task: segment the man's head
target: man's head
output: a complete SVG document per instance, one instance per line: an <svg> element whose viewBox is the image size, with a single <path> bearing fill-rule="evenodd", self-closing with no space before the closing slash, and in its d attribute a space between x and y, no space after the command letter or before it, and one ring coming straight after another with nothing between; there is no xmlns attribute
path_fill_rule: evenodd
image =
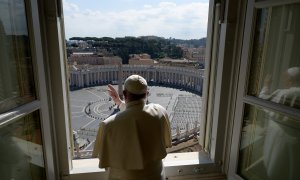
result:
<svg viewBox="0 0 300 180"><path fill-rule="evenodd" d="M147 82L142 76L136 75L131 75L125 80L124 85L124 90L123 92L125 99L126 102L138 100L143 99L146 97L148 91Z"/></svg>
<svg viewBox="0 0 300 180"><path fill-rule="evenodd" d="M285 85L285 86L289 87L293 87L293 86L297 87L300 86L300 67L294 67L287 69L287 70L284 75L284 80L283 78Z"/></svg>

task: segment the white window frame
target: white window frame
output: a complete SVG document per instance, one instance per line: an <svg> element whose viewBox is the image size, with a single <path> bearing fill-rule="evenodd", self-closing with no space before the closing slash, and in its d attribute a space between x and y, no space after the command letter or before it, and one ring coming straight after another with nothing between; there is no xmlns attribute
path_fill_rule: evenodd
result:
<svg viewBox="0 0 300 180"><path fill-rule="evenodd" d="M39 115L41 127L42 143L45 166L44 166L47 179L58 179L54 172L56 171L55 162L54 147L52 135L50 118L49 109L48 93L46 87L45 73L44 64L43 53L41 47L42 43L40 38L41 36L40 31L39 18L37 4L37 0L24 0L26 17L27 23L28 35L30 38L30 46L32 58L33 72L34 77L35 81L35 85L36 95L37 99L25 104L12 109L4 113L0 114L0 127L4 127L9 124L13 123L17 121L21 118L35 111L39 111Z"/></svg>
<svg viewBox="0 0 300 180"><path fill-rule="evenodd" d="M219 23L220 25L220 33L218 41L218 48L217 61L215 67L215 79L214 88L212 88L213 98L211 103L212 109L210 110L211 114L211 132L209 146L210 157L215 163L220 165L222 173L227 173L229 166L231 142L233 127L234 110L235 110L238 85L241 51L243 36L245 18L246 6L247 5L245 1L235 0L231 0L227 1L220 1L221 11Z"/></svg>
<svg viewBox="0 0 300 180"><path fill-rule="evenodd" d="M216 164L212 161L207 153L203 151L204 152L184 153L169 153L164 160L164 164L166 176L177 176L194 175L198 175L210 173L220 173L220 164ZM220 5L215 11L215 0L210 0L209 5L209 15L208 24L207 43L206 54L210 54L206 59L205 65L212 66L209 60L211 54L217 54L217 45L212 43L218 43L218 38L219 34L217 33L219 30L219 17L215 18L215 14L220 14ZM87 159L85 160L72 160L73 168L70 172L71 179L76 179L80 177L82 173L91 178L95 178L103 177L103 179L107 175L103 169L93 168L98 165L98 159ZM200 144L204 146L205 138L206 134L212 133L208 130L205 134L200 135ZM205 124L206 120L206 113L207 109L204 108L202 112L203 115L200 124L202 123ZM206 93L210 90L208 88L204 90L204 98ZM212 36L216 39L214 42L211 42ZM203 107L205 107L208 102L203 102ZM209 73L206 73L206 77L208 77ZM213 52L212 53L212 48L215 48ZM202 132L205 132L206 127ZM205 142L209 141L207 138ZM211 30L215 27L214 31ZM215 56L215 62L217 59ZM215 35L212 33L216 33Z"/></svg>
<svg viewBox="0 0 300 180"><path fill-rule="evenodd" d="M245 31L244 35L241 61L241 65L239 75L239 88L238 88L236 104L234 122L231 150L230 155L230 159L228 173L228 178L242 180L243 178L237 174L237 170L239 153L241 136L242 126L244 111L245 103L253 106L257 106L271 110L283 113L300 119L300 111L297 111L293 108L289 107L269 101L261 99L257 97L247 95L248 79L250 71L252 44L254 33L253 31L255 27L256 9L275 6L288 4L300 2L300 0L268 0L262 1L256 0L248 0L245 27Z"/></svg>
<svg viewBox="0 0 300 180"><path fill-rule="evenodd" d="M197 152L188 154L193 157L191 161L184 158L184 152L182 155L184 159L176 161L174 157L172 161L173 154L167 155L171 160L166 163L166 176L200 175L204 173L224 173L227 166L224 163L228 157L232 126L233 110L235 106L235 99L237 88L237 77L239 66L240 47L244 20L242 16L232 20L237 14L243 14L245 5L238 0L221 1L217 6L215 0L210 0L209 11L207 53L208 57L206 61L208 71L206 75L204 96L209 98L205 104L204 113L204 117L201 122L200 143L208 153ZM59 174L61 179L78 179L82 177L98 178L107 176L103 169L93 170L95 164L95 159L83 160L72 160L71 155L72 149L69 107L68 89L66 70L66 62L63 20L61 1L51 0L53 1L41 1L38 5L41 24L42 38L46 70L46 74L47 84L43 87L48 87L48 95L52 101L48 102L51 109L51 116L54 122L52 136L57 154L58 160L55 164L59 166L57 174ZM76 163L86 161L87 165L84 170L77 169ZM236 4L240 6L240 9L234 10ZM181 154L176 157L181 159ZM230 63L224 63L231 59ZM231 39L232 43L228 43Z"/></svg>

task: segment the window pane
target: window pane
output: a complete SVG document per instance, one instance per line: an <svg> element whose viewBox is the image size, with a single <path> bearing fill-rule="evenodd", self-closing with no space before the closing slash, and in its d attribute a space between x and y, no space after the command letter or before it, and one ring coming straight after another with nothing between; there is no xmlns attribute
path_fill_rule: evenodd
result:
<svg viewBox="0 0 300 180"><path fill-rule="evenodd" d="M0 0L0 52L1 56L0 67L0 113L7 111L7 110L33 100L35 97L35 92L33 75L32 62L28 32L27 27L27 23L25 9L25 3L21 0Z"/></svg>
<svg viewBox="0 0 300 180"><path fill-rule="evenodd" d="M248 94L272 101L278 103L297 108L300 109L300 52L298 48L300 47L300 4L288 5L261 9L257 11L257 17L254 37L251 69Z"/></svg>
<svg viewBox="0 0 300 180"><path fill-rule="evenodd" d="M246 105L244 115L242 131L238 169L238 173L247 179L300 179L300 153L300 119L295 119L277 112L259 108L254 106Z"/></svg>
<svg viewBox="0 0 300 180"><path fill-rule="evenodd" d="M1 179L6 180L12 180L10 179L18 180L45 179L45 174L43 152L43 147L42 143L40 121L39 116L39 112L37 111L20 119L15 122L4 127L0 128L0 169Z"/></svg>

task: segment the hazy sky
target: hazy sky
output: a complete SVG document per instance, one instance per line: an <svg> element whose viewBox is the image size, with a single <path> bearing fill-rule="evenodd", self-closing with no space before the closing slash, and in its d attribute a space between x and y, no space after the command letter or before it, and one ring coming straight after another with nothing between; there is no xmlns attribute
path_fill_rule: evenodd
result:
<svg viewBox="0 0 300 180"><path fill-rule="evenodd" d="M184 39L198 39L206 36L207 21L208 15L208 0L174 0L170 1L152 0L64 0L64 10L66 37L68 38L76 36L83 37L89 36L92 37L115 37L134 36L153 35L168 38L170 37Z"/></svg>

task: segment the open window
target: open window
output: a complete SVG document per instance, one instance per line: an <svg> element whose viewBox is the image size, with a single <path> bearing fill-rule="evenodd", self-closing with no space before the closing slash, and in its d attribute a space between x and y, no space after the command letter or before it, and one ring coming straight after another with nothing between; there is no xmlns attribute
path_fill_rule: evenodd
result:
<svg viewBox="0 0 300 180"><path fill-rule="evenodd" d="M1 179L54 179L55 165L54 167L55 158L53 148L52 136L49 130L50 124L48 93L45 87L44 61L41 47L39 19L36 1L11 0L0 0L0 52L1 56L0 67L0 116L1 152L0 163Z"/></svg>
<svg viewBox="0 0 300 180"><path fill-rule="evenodd" d="M150 86L150 95L147 101L162 104L169 112L171 122L174 147L169 152L182 152L194 151L194 153L178 155L169 155L165 161L170 161L168 173L173 176L179 175L203 173L213 171L213 161L210 156L211 146L216 147L211 143L213 123L212 116L214 93L211 89L215 89L218 58L218 48L220 28L219 20L225 5L211 0L209 8L207 3L205 12L210 13L205 15L209 22L207 26L208 30L206 44L193 45L197 40L186 41L173 38L163 38L156 36L148 36L142 33L140 37L133 37L130 33L120 37L74 37L67 41L68 69L68 77L70 88L70 120L74 144L72 151L75 159L86 159L84 160L72 160L76 167L82 162L92 162L96 165L97 160L87 160L91 155L93 145L98 129L98 124L110 115L118 111L106 92L107 83L115 84L116 88L122 89L122 83L130 74L139 74L146 78ZM174 3L161 3L156 7L148 6L141 7L142 10L127 10L119 13L123 16L125 12L143 14L143 7L146 12L153 10L159 10L168 14L180 8ZM75 9L74 13L67 12L71 4L66 2L65 17L66 31L74 32L68 21L74 21L74 16L82 18L89 18L88 14L93 15L91 11L86 15L83 10ZM181 16L185 17L183 25L179 24L178 31L185 26L189 26L188 22L193 22L187 3L178 5L186 9ZM200 14L201 2L195 1L193 9ZM139 24L148 25L144 20L135 21L136 27L131 27L139 29ZM200 169L199 164L210 165L204 170ZM105 21L103 21L103 26L97 28L106 30ZM106 18L117 12L113 9ZM183 168L184 164L186 170L176 171ZM166 29L160 26L155 29ZM107 36L105 30L102 36ZM152 14L156 17L160 14ZM169 19L174 21L176 17ZM163 8L168 5L174 6ZM113 32L115 27L111 27ZM119 23L124 24L121 20Z"/></svg>
<svg viewBox="0 0 300 180"><path fill-rule="evenodd" d="M299 139L300 135L300 113L299 109L300 97L300 90L299 86L300 74L300 63L299 59L300 55L297 49L299 45L300 30L299 21L300 16L299 11L300 5L299 1L292 2L258 1L248 1L245 32L240 73L239 87L234 130L232 149L231 153L232 157L229 174L231 177L251 179L298 179L300 175L298 171L300 163L296 163L300 158L298 154L300 143Z"/></svg>
<svg viewBox="0 0 300 180"><path fill-rule="evenodd" d="M259 177L268 177L269 170L262 168L266 157L262 155L267 139L266 128L277 122L277 127L287 130L283 135L291 137L297 137L298 130L299 110L296 106L289 106L290 102L298 103L296 99L285 104L262 98L259 94L262 90L265 74L273 73L273 82L268 90L272 91L281 86L279 79L282 73L290 68L299 66L298 55L296 49L298 41L298 26L295 22L298 18L298 0L280 1L242 1L238 0L218 1L211 0L209 4L205 67L202 94L206 99L201 111L199 143L204 150L200 152L173 154L169 154L165 161L167 177L179 178L197 178L205 176L214 177L228 172L229 178L251 178L260 171ZM73 142L73 129L71 125L71 119L69 99L69 85L74 86L76 79L76 73L68 75L67 52L65 48L64 17L61 1L52 0L48 1L2 1L0 13L13 13L1 16L1 21L12 22L4 25L4 30L0 29L1 54L4 54L0 72L1 98L0 111L0 131L4 133L9 140L20 144L24 143L30 147L43 150L36 154L30 154L27 148L26 168L32 164L39 165L44 162L45 167L37 168L32 165L32 172L40 172L50 179L79 179L83 178L98 179L106 176L105 170L97 168L98 159L91 159L73 160L74 147ZM171 79L173 77L185 85L195 90L199 90L195 80L181 79L174 72L179 72L194 78L199 78L199 74L191 72L180 71L175 67L161 68L159 72L147 66L141 71L142 64L138 68L125 65L124 78L130 73L138 73L156 82L167 86L174 85ZM81 86L98 84L101 76L97 70L90 69L93 73L82 77ZM27 34L7 34L6 26L14 27L27 24ZM112 65L106 75L105 79L114 82L119 75L117 70L120 66ZM12 129L20 133L13 134L5 133ZM164 98L169 98L167 93L163 94L155 93ZM93 105L86 106L85 110L94 109ZM22 13L16 9L26 9ZM18 93L22 94L22 98L18 98ZM28 161L28 154L31 158L32 162ZM38 155L39 159L34 159L34 155ZM271 115L277 118L268 119ZM25 81L29 78L35 81ZM297 150L297 142L295 148L290 150ZM292 154L288 157L297 157ZM298 166L292 166L292 170ZM7 60L17 60L12 62Z"/></svg>
<svg viewBox="0 0 300 180"><path fill-rule="evenodd" d="M198 140L203 147L204 151L185 154L170 154L166 159L166 174L170 177L189 175L198 177L210 173L215 173L219 176L222 171L222 163L224 160L224 151L229 152L228 149L224 148L226 139L229 143L227 136L230 132L231 124L229 120L233 117L234 98L236 91L237 77L239 66L239 50L244 24L245 2L240 2L230 1L225 3L224 1L218 2L211 0L209 6L208 27L205 66L206 70L203 77L204 88L200 88L203 96L207 98L202 108L202 112L200 124L200 136ZM71 120L71 116L68 112L68 95L64 95L61 99L55 97L56 127L62 139L58 139L59 152L63 158L60 162L62 174L75 179L81 177L97 178L106 176L103 170L97 168L98 159L94 159L72 160L73 151L76 146L72 146L73 137L73 130L70 124ZM106 81L117 82L119 75L119 65L111 65L107 66L100 71L96 68L89 69L85 67L79 71L75 65L71 63L70 70L75 72L70 74L66 73L66 69L69 69L66 58L62 63L62 48L52 53L48 54L52 56L50 64L50 71L54 77L52 81L52 90L58 93L53 94L65 94L68 87L68 79L72 88L97 85ZM171 85L174 77L179 79L177 85L189 85L197 90L197 86L193 86L193 81L179 78L177 71L181 73L178 69L170 67L156 71L160 68L151 68L142 65L134 66L124 65L125 72L123 78L132 73L139 73L149 78L148 81L165 85ZM56 33L58 40L52 39L52 35L47 33L50 49L55 50L54 43L60 47L64 45L60 40L65 38L63 33L60 32L62 24L58 24L54 29L50 20L46 19L46 26L49 32ZM86 101L82 108L84 113L95 117L90 110L94 109L92 99L90 104ZM183 74L188 74L192 77L199 78L197 73L191 73L182 71ZM91 94L103 91L103 89L96 88L88 93ZM232 26L226 26L231 23L228 21L234 21L239 22ZM90 124L97 121L93 119L85 124ZM91 132L88 128L85 135L89 136ZM76 75L80 73L84 74L80 78ZM101 100L110 100L107 96ZM227 43L230 39L235 43ZM226 63L228 59L233 61L229 63ZM54 76L55 73L59 73L59 76ZM80 152L80 146L78 142L78 147ZM105 80L101 82L104 76ZM189 84L185 84L187 80Z"/></svg>
<svg viewBox="0 0 300 180"><path fill-rule="evenodd" d="M172 136L173 146L166 151L170 153L181 152L198 152L202 149L198 142L200 129L200 122L203 114L206 101L203 97L203 84L205 69L206 35L209 1L200 2L196 1L186 2L165 2L161 1L145 4L133 1L129 4L122 2L124 7L112 6L113 2L105 2L100 5L94 4L99 7L88 10L77 4L72 4L65 1L65 13L66 35L69 38L66 43L67 48L68 78L70 89L69 95L70 101L71 126L73 131L74 153L74 159L87 158L91 156L100 122L119 111L119 110L107 93L107 84L113 84L122 97L122 84L127 77L133 74L138 74L144 77L148 82L149 92L146 103L157 103L165 107L169 115ZM91 25L88 35L97 37L72 37L84 33L81 28ZM101 26L93 24L101 21ZM178 16L174 16L174 12L178 12Z"/></svg>

